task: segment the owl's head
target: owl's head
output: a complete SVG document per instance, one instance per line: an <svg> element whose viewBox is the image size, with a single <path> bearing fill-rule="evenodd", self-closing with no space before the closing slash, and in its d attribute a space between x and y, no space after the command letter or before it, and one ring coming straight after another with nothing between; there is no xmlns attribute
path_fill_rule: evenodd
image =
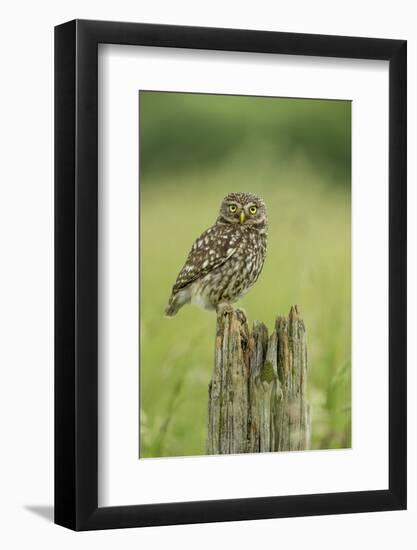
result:
<svg viewBox="0 0 417 550"><path fill-rule="evenodd" d="M263 200L257 196L251 193L229 193L223 200L217 221L217 223L236 223L260 227L266 225L267 221L267 216L265 204Z"/></svg>

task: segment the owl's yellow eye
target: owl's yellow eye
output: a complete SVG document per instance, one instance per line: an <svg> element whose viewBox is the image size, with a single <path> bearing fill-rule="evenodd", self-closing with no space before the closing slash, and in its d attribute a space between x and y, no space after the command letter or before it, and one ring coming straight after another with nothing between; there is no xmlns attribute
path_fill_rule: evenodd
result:
<svg viewBox="0 0 417 550"><path fill-rule="evenodd" d="M256 214L257 210L257 207L255 206L251 206L249 209L249 210L252 215Z"/></svg>
<svg viewBox="0 0 417 550"><path fill-rule="evenodd" d="M229 210L231 213L235 213L237 209L237 206L235 205L231 205L229 206Z"/></svg>

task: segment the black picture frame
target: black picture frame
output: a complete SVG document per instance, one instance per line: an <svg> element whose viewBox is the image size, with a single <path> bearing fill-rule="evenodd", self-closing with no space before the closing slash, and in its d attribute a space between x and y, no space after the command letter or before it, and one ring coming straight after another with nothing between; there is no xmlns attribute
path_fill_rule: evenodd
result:
<svg viewBox="0 0 417 550"><path fill-rule="evenodd" d="M85 530L302 516L406 509L406 41L212 28L204 28L98 21L74 20L55 27L55 523L76 530ZM98 507L98 287L98 45L103 43L328 57L385 60L389 61L389 488L385 490L238 499L110 507Z"/></svg>

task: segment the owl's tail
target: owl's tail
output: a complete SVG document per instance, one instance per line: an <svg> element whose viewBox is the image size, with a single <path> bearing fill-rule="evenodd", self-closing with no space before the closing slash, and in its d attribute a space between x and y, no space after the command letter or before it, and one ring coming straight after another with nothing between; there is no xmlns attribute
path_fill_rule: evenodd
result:
<svg viewBox="0 0 417 550"><path fill-rule="evenodd" d="M166 317L170 318L175 316L179 310L184 304L184 302L180 299L182 295L172 293L169 300L168 304L165 309L165 317Z"/></svg>
<svg viewBox="0 0 417 550"><path fill-rule="evenodd" d="M173 301L170 300L170 301L166 307L165 310L165 317L170 318L176 315L179 309L180 309L178 305Z"/></svg>

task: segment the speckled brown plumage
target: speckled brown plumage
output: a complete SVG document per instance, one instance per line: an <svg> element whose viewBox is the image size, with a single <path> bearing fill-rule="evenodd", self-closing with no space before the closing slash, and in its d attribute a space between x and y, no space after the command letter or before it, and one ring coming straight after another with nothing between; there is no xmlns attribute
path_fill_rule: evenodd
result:
<svg viewBox="0 0 417 550"><path fill-rule="evenodd" d="M190 302L206 309L216 309L219 304L235 302L252 287L261 273L266 253L267 237L267 218L265 205L262 199L250 193L230 193L223 200L216 223L208 229L194 242L185 264L178 275L165 311L167 316L174 316L182 306Z"/></svg>

